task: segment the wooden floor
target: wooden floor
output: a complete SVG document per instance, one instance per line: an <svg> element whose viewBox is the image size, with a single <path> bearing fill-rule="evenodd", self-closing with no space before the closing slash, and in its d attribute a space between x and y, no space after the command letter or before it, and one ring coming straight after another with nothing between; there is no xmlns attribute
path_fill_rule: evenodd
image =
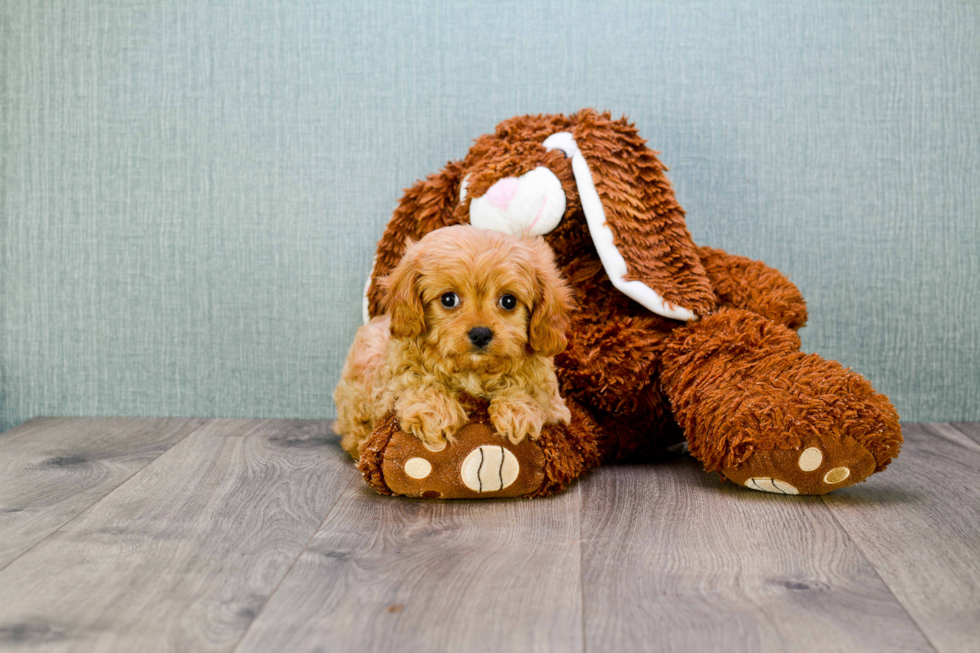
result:
<svg viewBox="0 0 980 653"><path fill-rule="evenodd" d="M686 456L657 465L602 468L560 496L536 500L433 502L381 497L369 490L339 447L327 421L41 418L0 435L0 651L386 651L616 651L980 651L980 424L907 424L904 451L889 470L860 485L821 498L768 495L721 483Z"/></svg>

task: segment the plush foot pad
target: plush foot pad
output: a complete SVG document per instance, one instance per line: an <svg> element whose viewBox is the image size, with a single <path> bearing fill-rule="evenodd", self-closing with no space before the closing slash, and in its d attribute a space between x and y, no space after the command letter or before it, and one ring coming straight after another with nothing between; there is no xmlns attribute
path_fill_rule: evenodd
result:
<svg viewBox="0 0 980 653"><path fill-rule="evenodd" d="M456 442L438 451L429 450L416 438L399 430L392 436L384 453L382 472L388 488L395 494L413 497L440 499L459 499L515 497L529 494L540 488L544 480L544 456L539 446L528 438L516 445L496 434L490 425L471 423L456 433Z"/></svg>
<svg viewBox="0 0 980 653"><path fill-rule="evenodd" d="M729 480L754 490L787 495L820 495L861 482L875 470L875 461L871 453L855 440L848 436L839 440L828 438L824 440L814 438L812 442L805 442L799 449L765 451L757 452L737 468L726 468L721 471Z"/></svg>

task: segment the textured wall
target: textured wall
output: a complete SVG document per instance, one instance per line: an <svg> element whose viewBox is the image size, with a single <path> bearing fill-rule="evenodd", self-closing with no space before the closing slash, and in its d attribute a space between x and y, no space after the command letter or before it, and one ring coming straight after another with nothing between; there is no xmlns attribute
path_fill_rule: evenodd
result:
<svg viewBox="0 0 980 653"><path fill-rule="evenodd" d="M906 420L980 419L980 5L967 2L618 2L309 2L10 2L0 3L0 173L2 428L39 414L199 415L331 417L330 393L359 318L359 296L374 244L403 187L465 152L471 139L513 114L604 108L633 117L668 166L696 241L765 260L785 271L803 289L812 310L803 345L857 369L890 395Z"/></svg>

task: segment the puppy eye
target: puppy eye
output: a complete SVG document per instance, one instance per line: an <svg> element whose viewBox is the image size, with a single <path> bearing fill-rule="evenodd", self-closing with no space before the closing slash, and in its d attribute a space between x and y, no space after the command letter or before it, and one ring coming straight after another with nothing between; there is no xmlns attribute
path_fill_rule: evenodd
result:
<svg viewBox="0 0 980 653"><path fill-rule="evenodd" d="M516 307L517 303L517 299L513 296L509 294L505 294L499 298L499 305L503 308L508 311L512 310Z"/></svg>
<svg viewBox="0 0 980 653"><path fill-rule="evenodd" d="M454 308L460 306L460 300L457 294L452 292L446 292L441 297L441 303L443 307L448 308Z"/></svg>

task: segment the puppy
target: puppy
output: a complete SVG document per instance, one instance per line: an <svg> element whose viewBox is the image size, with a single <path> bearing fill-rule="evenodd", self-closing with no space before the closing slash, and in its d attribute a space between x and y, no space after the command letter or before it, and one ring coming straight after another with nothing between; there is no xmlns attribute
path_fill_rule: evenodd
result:
<svg viewBox="0 0 980 653"><path fill-rule="evenodd" d="M551 248L540 238L529 240L465 225L440 228L408 247L403 258L383 283L386 293L386 314L359 328L334 395L344 450L356 458L376 419L394 411L401 429L419 438L430 450L441 450L469 420L459 398L463 393L489 401L488 413L496 431L516 444L528 436L535 440L546 423L568 423L571 415L559 391L552 358L565 348L572 293L556 269Z"/></svg>

